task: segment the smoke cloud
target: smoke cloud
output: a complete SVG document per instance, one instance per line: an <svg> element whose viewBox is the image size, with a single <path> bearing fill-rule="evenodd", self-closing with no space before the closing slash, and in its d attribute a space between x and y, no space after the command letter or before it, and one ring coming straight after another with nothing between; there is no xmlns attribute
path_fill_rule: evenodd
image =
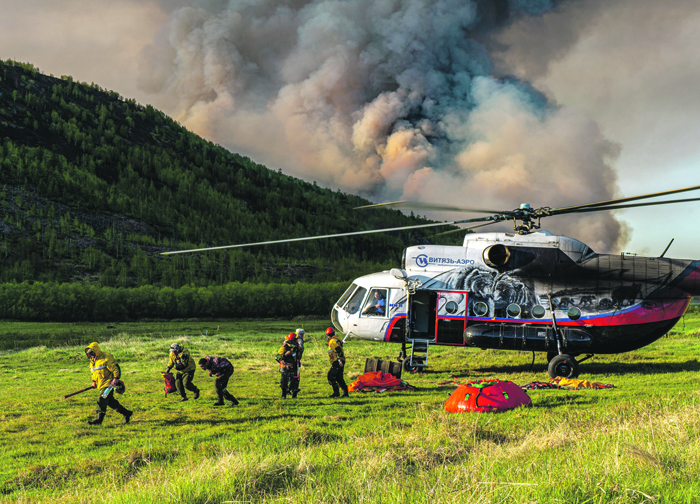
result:
<svg viewBox="0 0 700 504"><path fill-rule="evenodd" d="M457 0L361 0L350 2L335 0L181 1L162 4L169 12L169 22L141 53L139 87L154 95L157 105L172 112L182 124L227 147L283 172L379 200L407 199L509 210L523 202L554 207L614 198L617 186L613 165L620 147L604 138L596 124L554 103L522 80L507 77L508 51L518 48L498 47L499 77L495 77L489 35L519 19L545 15L553 8L551 0L480 2ZM608 215L553 218L545 223L548 229L581 238L598 251L606 251L627 240L625 227ZM434 218L467 217L435 213Z"/></svg>

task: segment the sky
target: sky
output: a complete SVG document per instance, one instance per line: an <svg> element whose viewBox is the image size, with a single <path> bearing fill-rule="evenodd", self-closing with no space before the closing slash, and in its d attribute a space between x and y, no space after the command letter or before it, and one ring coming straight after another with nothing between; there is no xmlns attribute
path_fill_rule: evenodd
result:
<svg viewBox="0 0 700 504"><path fill-rule="evenodd" d="M43 72L93 82L144 104L151 103L199 135L284 173L381 202L405 199L481 208L510 210L527 201L533 206L559 207L700 184L700 85L700 5L697 1L605 0L484 0L479 4L463 0L138 0L0 1L0 58L34 63ZM545 219L543 228L580 239L597 251L659 255L673 237L669 257L700 258L700 203ZM427 214L434 219L477 217L473 214Z"/></svg>

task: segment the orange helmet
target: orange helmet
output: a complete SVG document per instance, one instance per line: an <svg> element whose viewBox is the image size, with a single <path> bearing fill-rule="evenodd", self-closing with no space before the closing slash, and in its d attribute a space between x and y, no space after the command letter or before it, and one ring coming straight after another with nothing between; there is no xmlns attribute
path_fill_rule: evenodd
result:
<svg viewBox="0 0 700 504"><path fill-rule="evenodd" d="M327 337L330 337L335 336L335 332L333 328L332 327L328 327L330 328L327 328L326 333Z"/></svg>
<svg viewBox="0 0 700 504"><path fill-rule="evenodd" d="M291 333L289 333L285 338L286 341L291 341L296 339L297 338L297 334L293 332Z"/></svg>

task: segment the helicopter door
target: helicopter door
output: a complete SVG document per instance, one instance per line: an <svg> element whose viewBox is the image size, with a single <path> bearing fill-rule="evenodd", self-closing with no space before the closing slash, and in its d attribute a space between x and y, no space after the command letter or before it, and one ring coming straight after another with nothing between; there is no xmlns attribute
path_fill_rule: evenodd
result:
<svg viewBox="0 0 700 504"><path fill-rule="evenodd" d="M410 321L408 339L434 340L435 336L437 296L437 292L433 290L417 290L409 296L409 315Z"/></svg>
<svg viewBox="0 0 700 504"><path fill-rule="evenodd" d="M466 314L467 300L468 296L467 292L453 291L437 291L435 334L435 342L440 344L457 345L464 345L464 333L466 326Z"/></svg>

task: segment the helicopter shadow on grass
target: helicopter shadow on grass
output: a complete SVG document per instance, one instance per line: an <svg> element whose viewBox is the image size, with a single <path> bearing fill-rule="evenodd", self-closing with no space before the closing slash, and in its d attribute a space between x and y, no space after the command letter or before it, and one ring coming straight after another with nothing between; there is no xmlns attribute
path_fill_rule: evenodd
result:
<svg viewBox="0 0 700 504"><path fill-rule="evenodd" d="M695 359L679 363L663 362L610 362L606 363L590 361L579 364L579 378L594 375L612 375L641 374L646 375L691 372L700 372L700 363ZM523 365L495 366L477 368L471 371L482 373L498 373L502 374L521 373L542 373L547 374L547 367L536 363L531 370L528 364ZM469 373L462 373L454 377L461 378L469 378Z"/></svg>

